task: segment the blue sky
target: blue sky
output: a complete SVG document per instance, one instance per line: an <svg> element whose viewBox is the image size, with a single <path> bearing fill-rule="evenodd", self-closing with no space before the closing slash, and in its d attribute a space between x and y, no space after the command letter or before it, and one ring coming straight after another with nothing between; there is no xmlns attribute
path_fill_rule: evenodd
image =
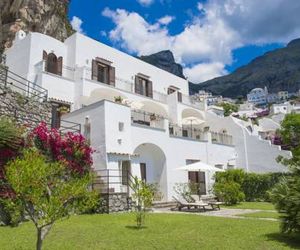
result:
<svg viewBox="0 0 300 250"><path fill-rule="evenodd" d="M81 0L72 0L70 5L69 16L74 28L88 36L133 55L145 55L157 52L168 48L174 53L176 61L183 65L185 74L191 81L200 82L231 72L238 67L246 64L254 58L263 54L268 51L285 46L287 42L300 36L300 22L298 16L300 12L300 0L294 0L174 0L91 0L87 1Z"/></svg>

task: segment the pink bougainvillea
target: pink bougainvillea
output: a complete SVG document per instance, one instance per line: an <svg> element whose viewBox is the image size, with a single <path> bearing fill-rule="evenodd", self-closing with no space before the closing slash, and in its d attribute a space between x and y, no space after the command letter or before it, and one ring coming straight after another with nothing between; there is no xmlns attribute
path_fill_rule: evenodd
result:
<svg viewBox="0 0 300 250"><path fill-rule="evenodd" d="M59 161L63 163L74 173L80 174L84 174L90 170L93 163L92 159L92 155L93 151L85 139L81 134L69 132L63 135L61 135L57 129L48 129L46 123L42 122L34 129L30 136L35 146L52 161Z"/></svg>

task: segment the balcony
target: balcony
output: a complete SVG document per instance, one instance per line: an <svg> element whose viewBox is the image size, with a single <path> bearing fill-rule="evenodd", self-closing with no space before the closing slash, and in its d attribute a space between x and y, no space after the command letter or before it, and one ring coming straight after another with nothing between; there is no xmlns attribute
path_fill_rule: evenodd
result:
<svg viewBox="0 0 300 250"><path fill-rule="evenodd" d="M183 126L181 127L177 125L171 124L169 126L169 132L170 136L178 137L187 138L200 141L207 141L208 139L207 132L203 132L202 130L188 126Z"/></svg>
<svg viewBox="0 0 300 250"><path fill-rule="evenodd" d="M194 98L190 96L186 95L183 94L182 97L182 103L189 106L196 108L196 109L205 110L205 101L201 101Z"/></svg>
<svg viewBox="0 0 300 250"><path fill-rule="evenodd" d="M233 146L233 140L232 136L225 133L223 133L211 132L211 135L212 143L226 145Z"/></svg>
<svg viewBox="0 0 300 250"><path fill-rule="evenodd" d="M157 129L162 130L164 130L165 120L166 119L162 116L154 113L147 112L142 110L132 110L131 113L131 118L132 124L140 125L143 126Z"/></svg>
<svg viewBox="0 0 300 250"><path fill-rule="evenodd" d="M93 80L92 79L92 73L91 68L85 67L84 66L83 78L86 80L91 81L95 83L107 86L110 86L115 88L121 90L135 94L146 98L153 99L160 102L165 103L167 103L167 95L163 93L153 90L153 97L148 97L144 95L141 95L137 93L135 93L134 84L133 82L123 79L117 76L115 78L115 86L109 85L108 84Z"/></svg>

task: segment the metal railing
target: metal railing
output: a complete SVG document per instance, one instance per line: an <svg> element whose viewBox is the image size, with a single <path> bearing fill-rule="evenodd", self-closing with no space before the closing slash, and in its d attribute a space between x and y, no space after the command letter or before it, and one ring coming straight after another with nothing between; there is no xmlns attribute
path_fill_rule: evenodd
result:
<svg viewBox="0 0 300 250"><path fill-rule="evenodd" d="M137 124L150 127L153 128L164 129L165 119L163 116L153 113L148 112L141 110L132 110L131 113L131 120L133 124Z"/></svg>
<svg viewBox="0 0 300 250"><path fill-rule="evenodd" d="M117 89L123 90L138 95L145 97L147 97L148 96L145 96L135 92L134 86L134 82L126 80L116 76L115 80L115 84L114 86L103 83L98 81L92 80L92 76L91 69L92 68L84 67L84 79L89 80L95 82L99 84L104 84L104 85L113 87ZM163 93L153 90L152 93L153 93L153 97L149 97L155 100L160 102L167 103L167 95Z"/></svg>
<svg viewBox="0 0 300 250"><path fill-rule="evenodd" d="M46 61L44 60L41 61L34 65L36 66L35 67L36 73L40 73L42 72L47 74L51 74L55 76L60 77L66 78L73 81L75 80L75 73L76 69L72 67L68 66L64 64L62 66L62 74L60 75L49 72L46 69L45 71Z"/></svg>
<svg viewBox="0 0 300 250"><path fill-rule="evenodd" d="M205 110L205 103L204 101L200 101L196 99L191 96L185 95L183 93L182 98L182 103L186 105L191 106L198 109L203 110Z"/></svg>
<svg viewBox="0 0 300 250"><path fill-rule="evenodd" d="M233 145L233 137L230 135L223 133L214 132L210 132L211 134L212 143L216 143L226 145Z"/></svg>
<svg viewBox="0 0 300 250"><path fill-rule="evenodd" d="M188 138L201 141L208 141L207 132L203 132L202 130L188 126L183 126L181 127L177 125L171 124L169 126L169 133L171 136Z"/></svg>
<svg viewBox="0 0 300 250"><path fill-rule="evenodd" d="M3 86L9 88L13 91L15 91L27 97L35 99L41 101L46 101L48 96L48 91L40 86L35 84L36 83L31 82L15 73L9 70L7 67L0 65L0 84L5 85Z"/></svg>

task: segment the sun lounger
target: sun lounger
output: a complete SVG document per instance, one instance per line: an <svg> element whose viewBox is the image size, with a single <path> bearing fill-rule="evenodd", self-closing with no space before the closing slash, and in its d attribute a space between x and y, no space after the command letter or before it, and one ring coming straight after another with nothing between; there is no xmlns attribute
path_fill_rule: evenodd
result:
<svg viewBox="0 0 300 250"><path fill-rule="evenodd" d="M189 211L192 208L198 209L196 208L201 208L205 211L207 206L210 204L199 202L189 202L183 199L180 199L173 196L173 197L178 204L177 207L180 212L185 206Z"/></svg>
<svg viewBox="0 0 300 250"><path fill-rule="evenodd" d="M202 201L202 199L197 195L191 195L191 196L195 201L197 203L206 203L211 206L213 210L218 209L220 210L220 205L225 204L222 202L220 202L214 199L216 198L212 197L208 199L210 200L204 201L206 202Z"/></svg>

